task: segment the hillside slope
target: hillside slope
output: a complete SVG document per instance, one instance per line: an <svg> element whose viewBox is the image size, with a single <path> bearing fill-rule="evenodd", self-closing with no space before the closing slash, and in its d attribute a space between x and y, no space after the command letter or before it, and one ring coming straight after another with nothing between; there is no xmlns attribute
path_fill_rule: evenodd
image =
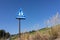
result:
<svg viewBox="0 0 60 40"><path fill-rule="evenodd" d="M58 25L48 28L43 28L39 30L36 31L32 31L24 33L21 34L21 40L57 40L55 39L60 38L60 25ZM18 35L13 35L15 36L11 37L13 40L18 40Z"/></svg>

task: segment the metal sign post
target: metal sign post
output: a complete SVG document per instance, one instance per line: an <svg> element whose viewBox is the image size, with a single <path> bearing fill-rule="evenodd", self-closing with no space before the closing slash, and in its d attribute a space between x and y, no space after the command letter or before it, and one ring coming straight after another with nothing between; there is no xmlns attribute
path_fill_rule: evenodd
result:
<svg viewBox="0 0 60 40"><path fill-rule="evenodd" d="M25 19L25 17L21 8L20 8L19 12L17 14L16 20L17 18L19 22L19 39L17 40L21 40L21 29L20 31L21 24L20 24L22 19Z"/></svg>

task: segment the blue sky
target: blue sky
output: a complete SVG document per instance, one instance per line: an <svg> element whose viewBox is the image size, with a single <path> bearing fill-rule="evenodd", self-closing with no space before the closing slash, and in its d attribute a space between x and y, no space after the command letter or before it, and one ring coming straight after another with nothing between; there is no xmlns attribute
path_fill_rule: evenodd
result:
<svg viewBox="0 0 60 40"><path fill-rule="evenodd" d="M17 34L18 32L18 20L16 20L16 13L18 12L19 8L22 8L23 10L24 15L26 16L26 20L22 20L21 23L21 32L29 31L34 30L40 29L46 26L44 23L44 21L47 21L45 20L50 19L48 18L54 15L58 12L60 13L60 0L0 0L0 29L2 29L6 30L6 31L11 33L12 34Z"/></svg>

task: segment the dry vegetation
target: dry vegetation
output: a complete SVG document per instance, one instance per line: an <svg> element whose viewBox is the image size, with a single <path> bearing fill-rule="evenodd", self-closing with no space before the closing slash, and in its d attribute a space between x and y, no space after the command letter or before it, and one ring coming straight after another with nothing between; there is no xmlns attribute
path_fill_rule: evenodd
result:
<svg viewBox="0 0 60 40"><path fill-rule="evenodd" d="M57 40L55 39L60 38L60 25L56 25L56 26L49 28L44 28L41 30L39 30L33 33L34 32L29 33L25 33L21 35L21 40ZM18 40L18 37L15 37L14 40Z"/></svg>

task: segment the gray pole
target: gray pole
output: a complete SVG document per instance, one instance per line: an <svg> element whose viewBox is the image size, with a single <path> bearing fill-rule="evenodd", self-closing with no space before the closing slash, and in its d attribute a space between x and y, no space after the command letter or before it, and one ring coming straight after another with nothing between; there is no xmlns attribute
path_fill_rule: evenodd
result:
<svg viewBox="0 0 60 40"><path fill-rule="evenodd" d="M19 40L21 39L21 37L20 26L21 26L20 23L21 20L19 18Z"/></svg>

